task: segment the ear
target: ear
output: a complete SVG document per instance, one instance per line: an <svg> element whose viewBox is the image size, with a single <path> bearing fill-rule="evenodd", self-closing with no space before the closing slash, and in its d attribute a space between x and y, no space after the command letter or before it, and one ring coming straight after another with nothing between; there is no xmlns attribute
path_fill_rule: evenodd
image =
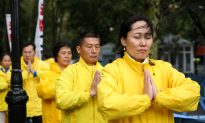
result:
<svg viewBox="0 0 205 123"><path fill-rule="evenodd" d="M125 40L122 36L120 40L121 42L121 43L125 48L126 45Z"/></svg>
<svg viewBox="0 0 205 123"><path fill-rule="evenodd" d="M80 46L76 46L77 53L80 54Z"/></svg>

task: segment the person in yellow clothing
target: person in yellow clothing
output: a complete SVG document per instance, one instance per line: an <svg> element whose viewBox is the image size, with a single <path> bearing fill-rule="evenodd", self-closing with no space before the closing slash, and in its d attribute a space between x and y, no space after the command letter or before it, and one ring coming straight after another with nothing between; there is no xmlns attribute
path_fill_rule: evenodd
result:
<svg viewBox="0 0 205 123"><path fill-rule="evenodd" d="M51 57L52 58L49 58L45 60L44 61L50 64L56 63L55 62L55 58Z"/></svg>
<svg viewBox="0 0 205 123"><path fill-rule="evenodd" d="M60 74L71 62L72 57L72 53L71 46L66 42L58 42L55 46L53 50L53 56L55 60L55 62L50 63L50 71L45 74L42 78L40 82L37 87L37 91L38 95L42 100L42 111L43 123L61 123L61 113L59 109L58 110L56 106L55 95L55 83Z"/></svg>
<svg viewBox="0 0 205 123"><path fill-rule="evenodd" d="M11 71L10 73L11 68L10 70L11 66L11 59L10 54L6 53L3 53L1 57L0 75L0 123L7 123L5 122L9 120L6 120L6 113L8 109L8 107L5 101L5 98L9 88L10 83Z"/></svg>
<svg viewBox="0 0 205 123"><path fill-rule="evenodd" d="M80 56L80 58L78 62L74 64L69 65L61 74L59 78L56 83L56 97L57 107L62 110L62 123L106 123L106 121L102 118L101 114L97 111L98 105L97 107L96 93L97 89L96 91L97 86L100 81L100 72L102 68L102 67L98 61L99 54L100 52L100 38L97 34L93 33L82 33L80 37L80 39L76 47L77 51Z"/></svg>
<svg viewBox="0 0 205 123"><path fill-rule="evenodd" d="M193 81L189 78L185 78L184 74L178 71L174 68L168 63L164 61L160 60L149 59L150 49L153 43L153 30L152 25L149 20L142 16L133 15L125 20L121 25L120 34L120 43L124 49L123 53L124 53L123 57L117 59L113 62L105 66L102 71L102 78L97 90L98 98L99 110L104 117L109 120L108 123L174 123L174 119L173 112L193 111L197 109L198 104L200 96L200 87L197 82Z"/></svg>
<svg viewBox="0 0 205 123"><path fill-rule="evenodd" d="M21 57L21 65L23 81L23 87L25 90L29 98L29 99L26 105L27 113L27 119L26 117L27 123L42 123L42 103L40 98L38 97L36 87L38 84L43 75L49 71L50 67L48 63L45 62L40 60L36 57L35 56L35 44L32 42L28 42L23 45L22 54L23 57Z"/></svg>

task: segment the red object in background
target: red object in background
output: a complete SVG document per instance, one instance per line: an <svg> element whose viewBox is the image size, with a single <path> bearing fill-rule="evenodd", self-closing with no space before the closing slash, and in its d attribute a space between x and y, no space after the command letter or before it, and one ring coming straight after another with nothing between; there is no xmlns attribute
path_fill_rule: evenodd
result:
<svg viewBox="0 0 205 123"><path fill-rule="evenodd" d="M196 50L196 56L201 56L205 55L205 45L197 45Z"/></svg>

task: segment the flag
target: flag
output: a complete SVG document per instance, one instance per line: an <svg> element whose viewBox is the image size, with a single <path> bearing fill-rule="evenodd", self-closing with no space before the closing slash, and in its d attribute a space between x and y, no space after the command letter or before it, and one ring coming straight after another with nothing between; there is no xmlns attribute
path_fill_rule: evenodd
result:
<svg viewBox="0 0 205 123"><path fill-rule="evenodd" d="M11 37L12 39L11 31L12 33L11 28L11 14L6 14L6 22L7 32L9 45L10 51L12 50L12 40Z"/></svg>
<svg viewBox="0 0 205 123"><path fill-rule="evenodd" d="M35 37L36 52L36 56L40 58L41 59L42 59L42 55L43 47L42 49L43 42L43 38L44 22L43 18L44 14L44 7L43 2L44 2L43 0L39 0L38 9L38 14L37 23Z"/></svg>

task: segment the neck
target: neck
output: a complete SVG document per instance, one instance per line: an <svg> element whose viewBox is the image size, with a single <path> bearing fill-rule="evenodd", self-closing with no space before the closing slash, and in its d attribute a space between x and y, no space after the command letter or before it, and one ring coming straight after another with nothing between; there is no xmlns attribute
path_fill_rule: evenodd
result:
<svg viewBox="0 0 205 123"><path fill-rule="evenodd" d="M95 63L85 63L89 66L95 66L97 62Z"/></svg>
<svg viewBox="0 0 205 123"><path fill-rule="evenodd" d="M144 59L137 59L132 56L128 53L127 53L129 57L130 57L136 61L142 63L144 62L146 58Z"/></svg>
<svg viewBox="0 0 205 123"><path fill-rule="evenodd" d="M67 66L59 64L60 63L57 63L60 69L60 70L64 70Z"/></svg>
<svg viewBox="0 0 205 123"><path fill-rule="evenodd" d="M25 61L24 59L24 61L27 65L29 62L30 61ZM34 60L31 60L30 63L33 64Z"/></svg>

